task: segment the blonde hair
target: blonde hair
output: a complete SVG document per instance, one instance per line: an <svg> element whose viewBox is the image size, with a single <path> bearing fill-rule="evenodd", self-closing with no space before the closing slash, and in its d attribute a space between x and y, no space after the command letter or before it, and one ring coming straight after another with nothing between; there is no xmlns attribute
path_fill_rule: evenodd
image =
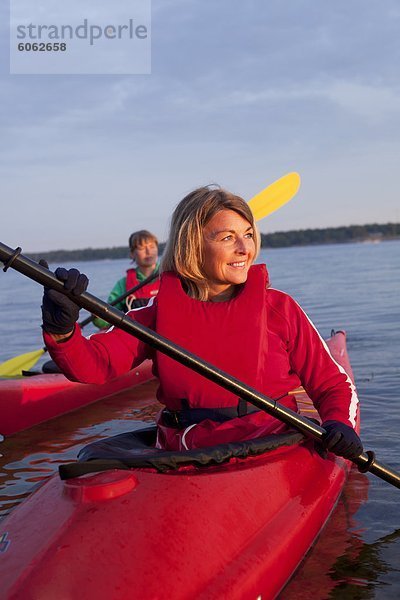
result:
<svg viewBox="0 0 400 600"><path fill-rule="evenodd" d="M180 276L186 286L190 296L200 300L206 300L208 295L208 287L202 267L204 260L204 248L203 229L215 214L223 210L231 210L237 213L250 223L253 228L255 246L257 255L260 247L260 240L252 212L247 204L242 198L216 186L205 186L194 190L185 197L177 206L172 215L169 238L163 256L161 266L161 271L173 271Z"/></svg>

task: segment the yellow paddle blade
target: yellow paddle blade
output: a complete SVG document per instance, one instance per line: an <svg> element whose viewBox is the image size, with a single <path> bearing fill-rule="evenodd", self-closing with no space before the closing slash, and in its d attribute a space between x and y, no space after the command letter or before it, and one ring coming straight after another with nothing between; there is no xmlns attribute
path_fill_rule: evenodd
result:
<svg viewBox="0 0 400 600"><path fill-rule="evenodd" d="M279 179L254 196L248 203L256 220L260 220L278 209L292 199L297 192L300 186L300 176L297 172L292 172Z"/></svg>
<svg viewBox="0 0 400 600"><path fill-rule="evenodd" d="M10 377L15 376L22 375L22 370L29 370L33 366L34 366L39 359L45 352L47 350L43 349L33 351L17 356L6 361L0 364L0 376L5 377Z"/></svg>

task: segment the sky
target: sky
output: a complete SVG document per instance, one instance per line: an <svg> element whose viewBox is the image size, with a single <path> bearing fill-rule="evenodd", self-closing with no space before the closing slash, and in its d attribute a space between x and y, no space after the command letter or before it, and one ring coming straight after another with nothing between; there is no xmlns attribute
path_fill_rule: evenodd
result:
<svg viewBox="0 0 400 600"><path fill-rule="evenodd" d="M183 196L199 185L216 183L248 199L289 171L299 171L303 183L297 196L286 206L259 223L262 232L371 223L400 222L399 194L395 183L400 159L400 4L394 0L222 0L152 0L152 69L149 75L11 75L9 71L8 6L0 4L0 241L28 252L93 247L123 246L131 232L145 227L165 241L171 212Z"/></svg>

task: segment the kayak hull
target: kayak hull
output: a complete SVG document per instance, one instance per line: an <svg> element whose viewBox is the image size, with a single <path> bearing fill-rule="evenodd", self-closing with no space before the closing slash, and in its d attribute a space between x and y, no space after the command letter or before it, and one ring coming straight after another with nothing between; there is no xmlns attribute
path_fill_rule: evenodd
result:
<svg viewBox="0 0 400 600"><path fill-rule="evenodd" d="M6 436L14 434L38 424L67 413L129 388L153 378L151 361L145 361L143 364L129 372L102 385L88 384L82 384L70 381L63 374L44 374L26 377L4 379L0 379L0 434Z"/></svg>
<svg viewBox="0 0 400 600"><path fill-rule="evenodd" d="M0 538L7 547L0 556L0 575L4 598L30 600L43 598L118 599L237 599L274 598L292 575L328 519L341 493L350 465L347 461L329 454L326 458L321 457L311 440L244 459L233 459L223 465L198 468L189 466L164 473L149 469L114 470L64 481L54 476L0 524ZM312 409L303 394L303 405L308 412Z"/></svg>
<svg viewBox="0 0 400 600"><path fill-rule="evenodd" d="M79 598L83 599L224 598L273 598L295 570L331 513L340 494L346 475L345 461L325 460L319 457L311 447L304 446L271 452L268 456L236 461L227 467L213 468L210 473L165 474L137 471L133 474L117 471L87 477L90 483L74 487L74 480L64 483L54 478L12 514L2 525L1 532L11 544L1 559L1 575L3 592L8 589L7 598ZM124 483L128 491L117 497L92 498L90 486L122 488Z"/></svg>

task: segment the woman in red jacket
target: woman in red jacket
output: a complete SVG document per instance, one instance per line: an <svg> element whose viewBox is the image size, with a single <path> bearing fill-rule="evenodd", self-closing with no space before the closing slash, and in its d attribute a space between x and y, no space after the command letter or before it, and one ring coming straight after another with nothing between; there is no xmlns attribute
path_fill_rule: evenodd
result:
<svg viewBox="0 0 400 600"><path fill-rule="evenodd" d="M192 192L181 201L173 214L169 239L162 263L162 276L158 295L145 307L130 311L129 316L261 392L296 410L296 402L290 391L302 384L320 413L326 432L325 444L328 449L347 458L353 458L362 452L362 445L354 429L358 403L355 389L348 375L332 358L324 342L307 316L290 296L270 287L265 265L253 265L259 248L259 237L250 208L241 198L219 188L202 187ZM79 308L63 294L46 289L43 301L43 325L45 343L51 355L65 374L76 382L101 383L135 367L146 358L153 358L154 371L160 382L157 397L165 407L158 417L158 446L167 449L189 449L248 439L282 431L286 427L269 415L255 408L186 367L179 364L118 328L84 338L76 324ZM76 270L57 269L56 274L68 290L78 295L87 288L88 279Z"/></svg>

